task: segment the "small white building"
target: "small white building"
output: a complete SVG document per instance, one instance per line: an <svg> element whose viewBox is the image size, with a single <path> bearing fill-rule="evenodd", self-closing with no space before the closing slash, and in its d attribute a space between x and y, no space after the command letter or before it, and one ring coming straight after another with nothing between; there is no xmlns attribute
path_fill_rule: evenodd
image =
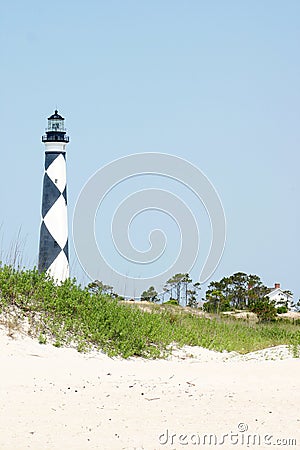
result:
<svg viewBox="0 0 300 450"><path fill-rule="evenodd" d="M282 290L280 286L280 283L275 283L273 288L269 288L270 290L268 294L265 295L271 300L269 301L275 301L275 307L286 306L287 306L288 310L291 310L293 301L293 296Z"/></svg>

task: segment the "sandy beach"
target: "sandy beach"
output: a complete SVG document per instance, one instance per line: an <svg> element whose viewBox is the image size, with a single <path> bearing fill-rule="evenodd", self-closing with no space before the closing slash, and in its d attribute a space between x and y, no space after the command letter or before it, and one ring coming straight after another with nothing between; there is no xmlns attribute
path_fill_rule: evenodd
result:
<svg viewBox="0 0 300 450"><path fill-rule="evenodd" d="M7 329L1 328L0 448L7 450L101 449L105 450L134 449L156 450L161 449L200 448L300 448L300 360L292 357L288 349L283 346L242 356L232 353L218 353L199 348L187 348L175 351L168 360L112 359L100 353L81 354L70 348L56 348L49 344L43 345L25 335L7 336Z"/></svg>

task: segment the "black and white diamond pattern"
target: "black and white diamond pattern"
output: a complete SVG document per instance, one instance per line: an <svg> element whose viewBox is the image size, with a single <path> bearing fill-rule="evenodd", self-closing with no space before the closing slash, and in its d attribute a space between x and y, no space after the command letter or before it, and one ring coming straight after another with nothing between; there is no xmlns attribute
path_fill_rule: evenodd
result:
<svg viewBox="0 0 300 450"><path fill-rule="evenodd" d="M45 171L43 188L42 211L42 221L40 233L39 266L39 272L45 271L51 275L56 281L63 281L69 277L68 246L67 198L66 189L66 164L64 152L46 152L45 161Z"/></svg>

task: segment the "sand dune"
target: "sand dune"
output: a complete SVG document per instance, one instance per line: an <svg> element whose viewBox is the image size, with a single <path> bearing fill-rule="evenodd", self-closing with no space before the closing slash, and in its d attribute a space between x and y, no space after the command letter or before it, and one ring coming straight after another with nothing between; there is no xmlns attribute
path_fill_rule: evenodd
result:
<svg viewBox="0 0 300 450"><path fill-rule="evenodd" d="M26 336L9 337L3 327L0 334L1 358L0 448L6 450L107 449L145 449L149 450L191 448L247 448L246 442L248 438L252 448L266 449L283 447L284 439L293 439L298 442L291 441L283 448L300 448L300 361L292 356L284 346L243 356L232 353L219 353L200 348L186 347L181 350L175 350L169 360L112 359L100 353L82 354L71 348L56 348L50 345L42 345Z"/></svg>

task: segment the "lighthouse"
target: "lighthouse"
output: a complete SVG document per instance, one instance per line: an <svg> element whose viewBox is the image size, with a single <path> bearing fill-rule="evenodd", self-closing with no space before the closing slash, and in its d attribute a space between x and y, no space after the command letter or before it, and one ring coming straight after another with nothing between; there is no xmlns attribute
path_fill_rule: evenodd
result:
<svg viewBox="0 0 300 450"><path fill-rule="evenodd" d="M46 130L46 134L42 136L42 141L45 145L45 169L43 185L42 202L42 221L40 231L39 256L38 269L40 273L44 271L48 274L59 284L69 277L68 235L67 202L66 159L66 146L69 141L64 124L64 118L55 110L54 114L48 118L48 126Z"/></svg>

